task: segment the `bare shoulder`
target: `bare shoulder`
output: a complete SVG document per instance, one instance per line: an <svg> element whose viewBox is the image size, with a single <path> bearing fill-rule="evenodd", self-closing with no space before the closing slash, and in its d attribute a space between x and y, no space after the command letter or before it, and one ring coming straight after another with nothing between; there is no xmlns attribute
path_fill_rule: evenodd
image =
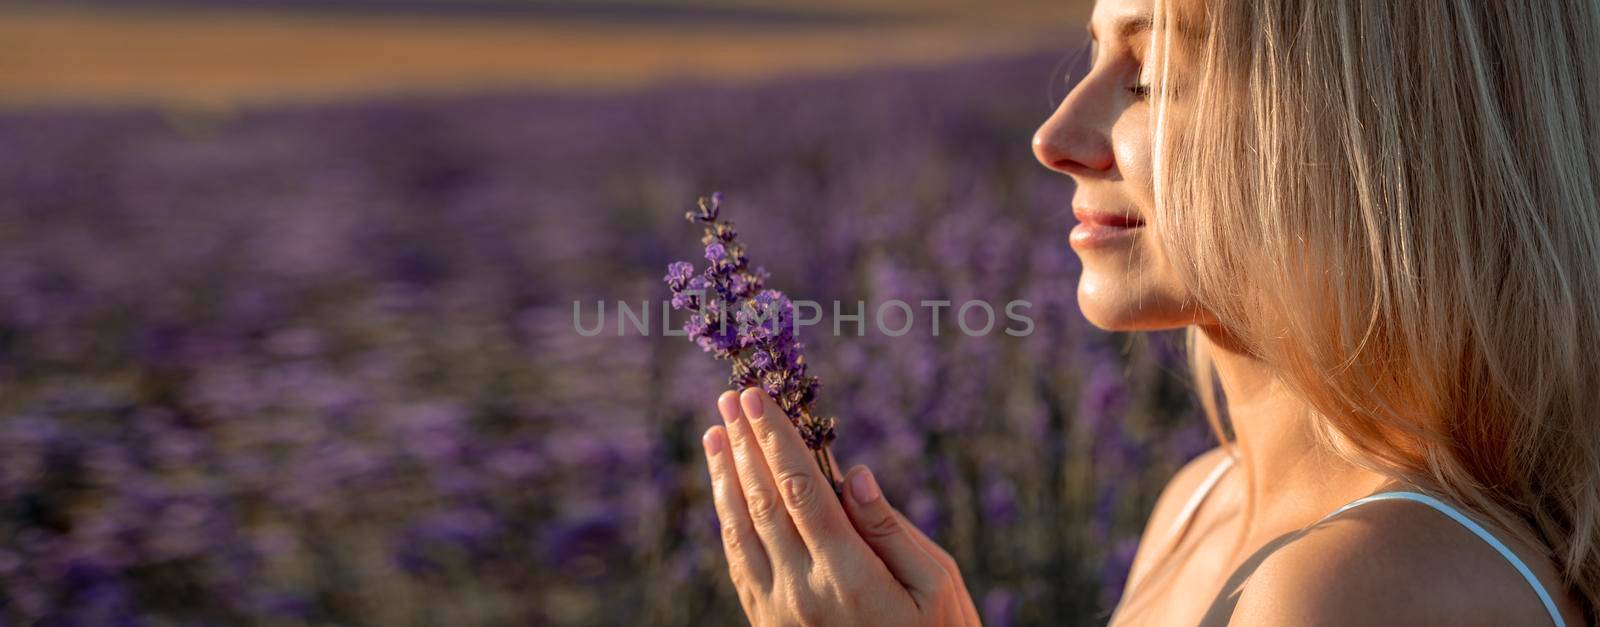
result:
<svg viewBox="0 0 1600 627"><path fill-rule="evenodd" d="M1537 625L1550 623L1539 597L1510 562L1469 530L1427 505L1403 501L1381 501L1366 504L1286 539L1261 559L1240 592L1231 625L1312 625L1385 624L1430 625ZM1529 546L1514 541L1508 533L1490 530L1518 555L1551 594L1569 623L1581 624L1581 615L1573 598L1560 587L1554 563Z"/></svg>
<svg viewBox="0 0 1600 627"><path fill-rule="evenodd" d="M1194 495L1204 480L1229 454L1220 446L1199 455L1180 468L1162 489L1142 532L1138 551L1130 567L1129 582L1137 581L1150 566L1150 561L1154 558L1151 553L1165 544L1166 535L1171 529L1179 513L1190 497Z"/></svg>
<svg viewBox="0 0 1600 627"><path fill-rule="evenodd" d="M1180 468L1168 482L1159 496L1146 526L1147 539L1151 529L1165 530L1175 523L1179 512L1200 487L1205 478L1227 458L1228 454L1224 447L1218 446L1200 454Z"/></svg>

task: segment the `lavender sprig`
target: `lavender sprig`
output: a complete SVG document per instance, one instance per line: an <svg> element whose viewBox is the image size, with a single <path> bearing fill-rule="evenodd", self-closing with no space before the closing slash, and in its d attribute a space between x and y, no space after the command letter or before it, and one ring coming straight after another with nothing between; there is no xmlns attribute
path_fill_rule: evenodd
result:
<svg viewBox="0 0 1600 627"><path fill-rule="evenodd" d="M798 431L836 493L839 488L826 448L835 439L835 418L818 416L815 411L819 380L808 373L803 348L795 333L794 305L781 291L764 288L768 273L760 267L752 269L732 223L720 219L721 192L699 199L698 210L688 212L685 219L704 226L703 242L708 266L699 274L692 263L680 261L669 265L664 280L673 293L672 307L692 312L684 327L689 339L718 358L733 362L729 384L740 389L756 385L772 396Z"/></svg>

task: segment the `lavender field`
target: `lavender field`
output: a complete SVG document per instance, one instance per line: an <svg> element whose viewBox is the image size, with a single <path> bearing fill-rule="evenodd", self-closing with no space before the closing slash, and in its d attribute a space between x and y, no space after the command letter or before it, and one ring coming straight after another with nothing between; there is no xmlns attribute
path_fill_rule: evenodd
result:
<svg viewBox="0 0 1600 627"><path fill-rule="evenodd" d="M699 256L698 231L682 218L698 196L715 190L773 286L800 300L867 302L869 325L806 329L807 359L822 382L820 409L838 417L838 459L873 466L889 498L955 555L988 625L1103 624L1147 512L1167 476L1212 441L1192 400L1177 336L1117 336L1090 328L1075 308L1076 259L1066 245L1071 183L1033 161L1029 136L1064 91L1057 52L939 68L777 81L749 88L682 84L611 96L536 94L416 99L250 110L227 116L189 117L138 108L0 113L0 495L0 625L724 625L744 620L726 579L700 444L728 370L684 338L659 334L666 263ZM1031 301L1032 334L966 336L947 317L938 336L921 316L910 334L889 337L870 324L873 305L888 300ZM616 332L615 303L650 304L649 334ZM587 338L575 329L574 302L592 324L596 300L612 311L603 333Z"/></svg>

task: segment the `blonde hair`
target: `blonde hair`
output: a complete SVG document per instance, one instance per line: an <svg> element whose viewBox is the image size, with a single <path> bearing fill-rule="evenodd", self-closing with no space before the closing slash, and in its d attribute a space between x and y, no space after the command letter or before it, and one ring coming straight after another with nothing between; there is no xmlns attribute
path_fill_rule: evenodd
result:
<svg viewBox="0 0 1600 627"><path fill-rule="evenodd" d="M1511 531L1526 526L1592 612L1600 600L1600 307L1600 17L1594 0L1523 3L1470 0L1212 0L1199 6L1156 3L1156 228L1166 254L1198 303L1311 407L1326 444L1364 466L1430 485ZM1205 354L1196 352L1200 391L1211 391ZM1206 395L1207 412L1216 426L1216 401Z"/></svg>

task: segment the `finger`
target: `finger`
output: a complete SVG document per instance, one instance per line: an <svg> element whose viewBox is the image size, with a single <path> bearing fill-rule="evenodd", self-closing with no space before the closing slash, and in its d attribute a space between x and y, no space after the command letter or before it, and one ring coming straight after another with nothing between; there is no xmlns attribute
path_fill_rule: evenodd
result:
<svg viewBox="0 0 1600 627"><path fill-rule="evenodd" d="M958 566L951 555L930 538L901 512L891 506L890 508L896 518L908 531L919 546L929 553L929 555L947 569L959 572Z"/></svg>
<svg viewBox="0 0 1600 627"><path fill-rule="evenodd" d="M899 522L909 531L920 547L944 567L960 593L960 603L963 615L963 624L975 627L981 627L982 623L970 593L960 574L960 568L951 555L931 539L897 509L891 505L890 508ZM839 469L845 468L837 458L832 448L826 450L832 468ZM841 479L840 489L846 489L846 483Z"/></svg>
<svg viewBox="0 0 1600 627"><path fill-rule="evenodd" d="M849 518L863 539L883 561L890 571L910 591L920 607L928 608L939 602L947 599L955 592L951 575L916 541L908 524L904 524L888 504L871 472L863 466L857 466L847 475L846 508Z"/></svg>
<svg viewBox="0 0 1600 627"><path fill-rule="evenodd" d="M772 582L771 564L751 522L747 505L731 455L725 429L715 425L704 434L703 443L712 482L715 507L720 525L724 549L728 560L731 578L738 589L750 585L761 591L769 590Z"/></svg>
<svg viewBox="0 0 1600 627"><path fill-rule="evenodd" d="M718 407L724 420L748 514L775 572L792 567L806 569L810 567L811 558L785 508L764 455L739 404L738 393L728 390L718 400Z"/></svg>
<svg viewBox="0 0 1600 627"><path fill-rule="evenodd" d="M786 415L769 395L757 388L745 389L740 397L740 403L771 468L779 492L800 535L816 560L844 568L856 566L871 551L852 530L852 526L830 484L823 474L812 451L806 447Z"/></svg>
<svg viewBox="0 0 1600 627"><path fill-rule="evenodd" d="M891 505L890 509L899 522L910 532L919 545L944 567L952 573L960 573L958 565L950 554L929 537L900 511ZM826 452L833 468L844 468L830 447Z"/></svg>
<svg viewBox="0 0 1600 627"><path fill-rule="evenodd" d="M981 621L964 580L960 575L960 568L951 555L931 539L897 509L891 507L896 519L909 531L920 547L945 568L952 578L962 597L963 612L966 624L973 625L981 625Z"/></svg>

